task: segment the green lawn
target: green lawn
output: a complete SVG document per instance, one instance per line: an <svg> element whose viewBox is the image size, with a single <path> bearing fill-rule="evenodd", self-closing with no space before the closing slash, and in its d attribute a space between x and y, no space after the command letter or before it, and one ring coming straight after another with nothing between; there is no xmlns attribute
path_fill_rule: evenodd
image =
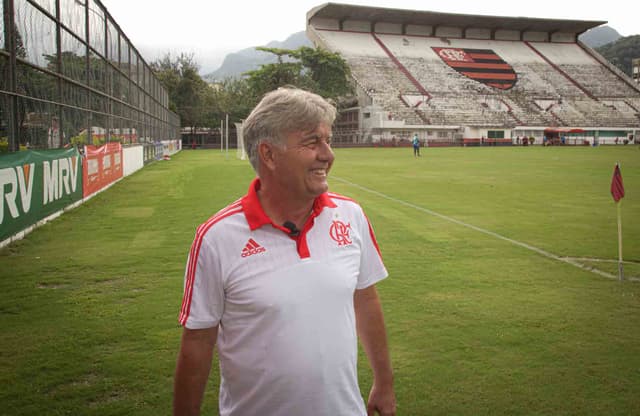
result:
<svg viewBox="0 0 640 416"><path fill-rule="evenodd" d="M616 208L608 191L614 164L620 161L627 195L622 201L625 271L628 278L640 280L640 149L636 146L586 148L427 148L421 158L413 158L411 149L338 149L330 187L361 202L374 226L390 276L378 286L384 305L395 372L399 415L619 415L640 414L640 281L617 281L617 239ZM161 415L170 413L173 371L181 330L177 325L186 256L197 225L244 193L253 174L248 163L214 151L184 151L170 160L152 164L0 252L0 415ZM202 414L216 415L217 369L212 372ZM364 359L360 367L362 391L368 393L371 376ZM613 276L608 278L556 259L568 258Z"/></svg>

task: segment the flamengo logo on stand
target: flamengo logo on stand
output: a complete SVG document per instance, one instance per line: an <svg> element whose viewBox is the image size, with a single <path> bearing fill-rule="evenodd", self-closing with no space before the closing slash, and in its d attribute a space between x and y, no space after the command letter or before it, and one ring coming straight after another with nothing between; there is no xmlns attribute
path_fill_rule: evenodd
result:
<svg viewBox="0 0 640 416"><path fill-rule="evenodd" d="M517 74L511 65L505 61L493 50L487 49L449 48L432 47L433 51L450 67L466 77L485 84L491 87L503 90L507 90L513 87L517 81Z"/></svg>
<svg viewBox="0 0 640 416"><path fill-rule="evenodd" d="M250 238L242 252L241 256L243 257L247 257L256 254L262 253L266 251L266 249L259 244L254 240Z"/></svg>

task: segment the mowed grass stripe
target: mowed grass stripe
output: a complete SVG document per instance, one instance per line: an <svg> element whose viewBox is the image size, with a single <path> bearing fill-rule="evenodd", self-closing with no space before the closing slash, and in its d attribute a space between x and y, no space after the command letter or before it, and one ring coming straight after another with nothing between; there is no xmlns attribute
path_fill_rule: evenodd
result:
<svg viewBox="0 0 640 416"><path fill-rule="evenodd" d="M416 210L462 226L496 238L537 253L548 258L566 263L584 270L595 273L604 277L614 279L619 277L606 272L590 267L578 262L571 258L561 257L523 242L512 239L496 233L436 212L426 208L404 201L352 182L343 178L333 176L333 179L336 179L351 186L356 187L370 193L389 200L393 202L407 206ZM635 278L630 278L633 280L639 280Z"/></svg>

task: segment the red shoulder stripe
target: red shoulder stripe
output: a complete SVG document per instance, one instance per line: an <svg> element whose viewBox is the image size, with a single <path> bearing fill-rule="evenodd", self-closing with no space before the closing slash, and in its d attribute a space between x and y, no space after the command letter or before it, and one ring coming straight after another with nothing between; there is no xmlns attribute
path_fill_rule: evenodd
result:
<svg viewBox="0 0 640 416"><path fill-rule="evenodd" d="M179 321L181 325L185 325L190 311L198 257L204 236L211 227L223 219L243 211L241 205L238 200L237 202L222 210L213 216L206 222L199 226L190 250L185 286Z"/></svg>
<svg viewBox="0 0 640 416"><path fill-rule="evenodd" d="M339 194L328 192L327 194L330 198L335 199L343 200L353 202L357 204L359 203L353 199Z"/></svg>
<svg viewBox="0 0 640 416"><path fill-rule="evenodd" d="M382 260L382 257L380 249L375 236L373 228L368 218L365 213L365 217L368 225L370 236L375 247L381 260Z"/></svg>

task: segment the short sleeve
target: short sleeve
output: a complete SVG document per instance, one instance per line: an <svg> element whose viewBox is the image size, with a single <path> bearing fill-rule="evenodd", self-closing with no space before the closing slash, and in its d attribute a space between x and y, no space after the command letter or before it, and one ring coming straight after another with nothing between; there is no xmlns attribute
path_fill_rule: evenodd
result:
<svg viewBox="0 0 640 416"><path fill-rule="evenodd" d="M362 210L360 210L359 227L359 232L362 238L361 251L360 272L357 285L357 289L363 289L370 286L387 277L388 273L384 265L377 241L374 232L373 228L368 219Z"/></svg>
<svg viewBox="0 0 640 416"><path fill-rule="evenodd" d="M207 240L206 236L196 236L190 252L185 272L183 302L179 320L182 325L190 329L200 329L213 327L219 324L224 308L224 290L220 262L216 251L212 244Z"/></svg>

